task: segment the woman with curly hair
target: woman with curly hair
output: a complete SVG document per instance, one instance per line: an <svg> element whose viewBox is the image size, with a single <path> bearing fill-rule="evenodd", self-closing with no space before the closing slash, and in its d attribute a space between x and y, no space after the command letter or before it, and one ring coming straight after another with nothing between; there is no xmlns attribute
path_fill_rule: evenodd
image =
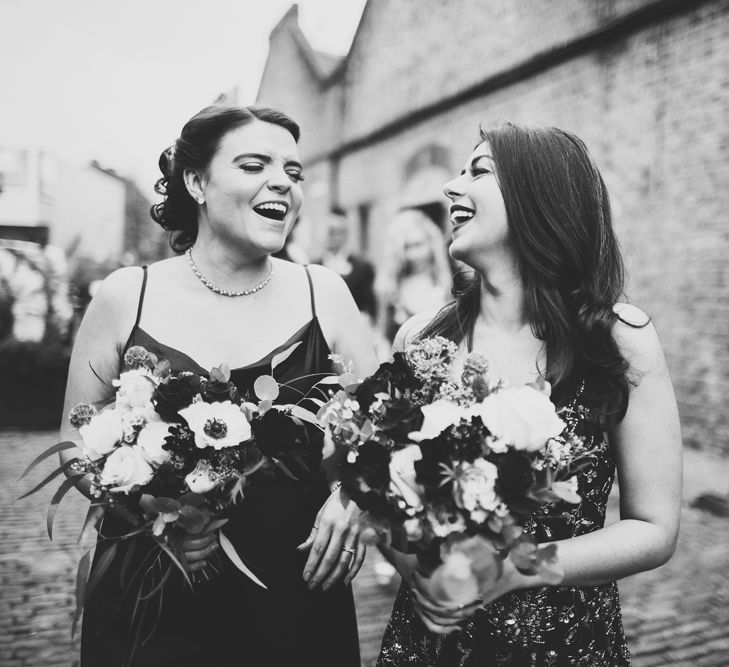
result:
<svg viewBox="0 0 729 667"><path fill-rule="evenodd" d="M394 346L401 349L408 340L441 335L458 343L462 359L472 349L486 357L491 371L508 384L550 383L553 401L564 409L576 432L592 441L592 463L577 473L580 504L544 503L525 526L541 543L556 543L563 573L559 584L521 573L508 558L503 561L503 575L470 606L449 605L429 591L429 580L418 575L415 557L391 553L404 581L383 641L379 666L574 665L614 667L631 663L623 629L616 580L661 565L671 557L677 540L681 500L681 437L676 403L661 345L650 319L638 308L623 302L624 266L612 226L609 201L604 182L583 141L563 130L506 123L483 131L461 174L445 185L452 227L450 254L474 271L456 284L456 301L439 311L414 317L400 329ZM620 485L620 520L604 527L606 505L616 471Z"/></svg>
<svg viewBox="0 0 729 667"><path fill-rule="evenodd" d="M172 369L206 375L210 368L226 362L241 396L249 393L257 376L270 373L273 356L298 344L288 358L277 366L277 380L291 387L281 391L280 402L297 402L331 367L331 352L353 360L358 373L367 373L376 363L359 329L346 326L359 314L345 283L334 273L320 266L305 267L271 257L281 249L301 208L303 172L297 149L300 128L289 117L274 109L213 106L202 110L187 122L173 147L163 152L159 162L163 175L156 188L165 199L151 209L154 220L171 233L171 246L181 255L144 267L125 267L108 276L96 293L80 327L73 352L66 398L67 410L78 403L113 399L112 379L118 376L125 350L138 344L171 363ZM358 640L350 582L362 564L365 547L359 542L356 506L337 487L330 492L331 477L321 467L321 439L312 437L307 455L310 473L292 480L277 469L260 471L249 478L244 498L232 511L222 531L269 589L257 587L221 555L222 571L190 589L176 570L162 588L162 594L135 606L136 595L120 581L125 557L120 551L85 605L81 650L83 667L110 667L127 664L161 667L313 664L337 666L359 664ZM191 570L203 569L219 544L217 531L185 538L184 551ZM153 542L140 535L122 544L132 562L125 571L146 577L144 559ZM100 530L105 535L124 535L130 527L118 516L109 516ZM97 547L92 574L107 546L103 541Z"/></svg>

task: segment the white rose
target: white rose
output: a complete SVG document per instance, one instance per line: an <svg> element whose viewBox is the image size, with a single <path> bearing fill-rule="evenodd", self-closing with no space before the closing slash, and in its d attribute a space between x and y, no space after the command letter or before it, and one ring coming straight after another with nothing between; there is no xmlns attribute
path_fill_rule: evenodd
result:
<svg viewBox="0 0 729 667"><path fill-rule="evenodd" d="M140 448L133 446L122 446L115 450L105 461L100 478L101 484L109 487L112 492L128 493L135 485L143 485L152 480L154 472L152 468L145 458Z"/></svg>
<svg viewBox="0 0 729 667"><path fill-rule="evenodd" d="M116 410L105 410L92 417L89 423L79 427L79 432L83 443L78 446L89 459L96 460L113 451L123 436L122 413Z"/></svg>
<svg viewBox="0 0 729 667"><path fill-rule="evenodd" d="M417 442L437 437L448 427L459 423L461 419L467 416L463 407L444 399L438 399L431 404L423 406L421 409L424 416L424 420L420 430L409 433L409 438Z"/></svg>
<svg viewBox="0 0 729 667"><path fill-rule="evenodd" d="M500 502L495 490L495 483L498 477L497 467L492 463L482 458L478 458L471 464L462 464L459 468L454 487L455 498L457 505L471 513L471 519L481 524L487 517L486 512L494 511Z"/></svg>
<svg viewBox="0 0 729 667"><path fill-rule="evenodd" d="M473 409L474 414L480 416L484 424L497 439L501 439L512 445L517 450L536 451L544 447L548 440L559 435L565 429L565 423L557 416L555 407L545 394L529 386L508 387L492 393Z"/></svg>
<svg viewBox="0 0 729 667"><path fill-rule="evenodd" d="M154 466L159 466L168 461L170 457L170 452L164 449L165 439L169 434L169 424L162 422L153 422L146 425L137 435L137 444L147 461Z"/></svg>
<svg viewBox="0 0 729 667"><path fill-rule="evenodd" d="M152 395L156 387L156 383L149 374L148 370L139 368L124 372L120 376L118 380L114 380L113 384L118 387L117 396L117 400L118 404L131 408L141 408L146 406L150 401Z"/></svg>
<svg viewBox="0 0 729 667"><path fill-rule="evenodd" d="M194 432L196 447L201 448L212 446L217 450L234 446L251 438L251 427L246 417L239 407L230 401L210 403L197 402L179 411L180 416L186 420L190 428Z"/></svg>
<svg viewBox="0 0 729 667"><path fill-rule="evenodd" d="M391 490L402 498L408 506L417 509L422 508L422 497L425 490L416 482L415 462L422 459L422 453L418 445L410 445L392 453L389 468L391 483Z"/></svg>
<svg viewBox="0 0 729 667"><path fill-rule="evenodd" d="M185 481L188 487L192 492L202 494L206 493L215 488L219 484L211 476L209 467L202 462L198 462L196 468L185 477Z"/></svg>

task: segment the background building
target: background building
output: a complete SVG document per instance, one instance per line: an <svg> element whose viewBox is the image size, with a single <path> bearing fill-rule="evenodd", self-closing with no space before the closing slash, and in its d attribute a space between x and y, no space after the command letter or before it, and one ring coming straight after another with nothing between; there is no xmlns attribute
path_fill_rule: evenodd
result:
<svg viewBox="0 0 729 667"><path fill-rule="evenodd" d="M332 204L346 208L357 223L353 234L361 250L376 260L381 254L384 228L399 208L418 205L445 229L445 203L441 184L458 171L478 138L478 125L504 119L559 126L579 134L590 146L611 193L616 224L629 267L628 296L652 315L662 336L679 399L687 445L729 454L729 271L726 258L729 254L729 135L726 122L729 103L729 0L563 0L559 2L500 0L368 0L348 55L340 59L314 51L299 28L295 4L271 33L270 50L257 102L276 106L291 114L302 126L301 154L306 166L306 213L297 238L314 253L321 239L315 223Z"/></svg>

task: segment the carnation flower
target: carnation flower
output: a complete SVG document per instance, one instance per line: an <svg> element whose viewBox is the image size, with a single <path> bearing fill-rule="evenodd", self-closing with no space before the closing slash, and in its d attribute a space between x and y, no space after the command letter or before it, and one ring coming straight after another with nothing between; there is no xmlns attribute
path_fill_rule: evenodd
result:
<svg viewBox="0 0 729 667"><path fill-rule="evenodd" d="M135 487L143 485L152 480L154 472L140 448L136 446L120 446L105 461L100 478L100 485L110 487L111 492L127 493Z"/></svg>
<svg viewBox="0 0 729 667"><path fill-rule="evenodd" d="M418 445L411 445L392 453L389 465L391 489L394 493L403 499L407 506L416 509L422 508L422 500L424 493L423 487L416 482L415 462L422 458L422 453Z"/></svg>
<svg viewBox="0 0 729 667"><path fill-rule="evenodd" d="M488 512L494 511L500 502L495 490L495 484L498 477L498 469L494 464L482 458L477 458L472 465L462 463L456 471L454 482L454 494L457 505L469 512L472 520L478 523L483 523L488 517Z"/></svg>
<svg viewBox="0 0 729 667"><path fill-rule="evenodd" d="M78 446L90 460L97 460L114 450L119 443L123 436L123 428L121 412L115 409L103 411L91 418L89 422L78 429L83 442Z"/></svg>
<svg viewBox="0 0 729 667"><path fill-rule="evenodd" d="M194 433L196 446L201 449L210 446L217 450L235 446L251 438L251 426L240 408L229 401L211 403L197 402L179 411L180 416L185 419L189 427Z"/></svg>
<svg viewBox="0 0 729 667"><path fill-rule="evenodd" d="M132 370L121 373L119 380L113 380L112 384L118 387L117 396L117 404L123 407L136 408L141 408L147 406L155 389L156 384L146 368L137 368Z"/></svg>
<svg viewBox="0 0 729 667"><path fill-rule="evenodd" d="M164 449L165 441L166 437L169 436L169 424L162 422L155 422L145 425L137 436L137 443L145 458L149 463L155 466L159 466L166 462L170 459L170 452Z"/></svg>
<svg viewBox="0 0 729 667"><path fill-rule="evenodd" d="M466 410L459 405L443 399L439 399L428 405L422 406L421 410L424 417L423 423L419 431L414 431L409 433L409 438L417 442L432 439L438 436L447 428L460 422L462 418L467 416Z"/></svg>
<svg viewBox="0 0 729 667"><path fill-rule="evenodd" d="M126 352L124 356L124 364L130 368L153 368L157 362L157 357L149 352L143 346L131 346Z"/></svg>
<svg viewBox="0 0 729 667"><path fill-rule="evenodd" d="M69 421L74 428L78 428L89 423L93 417L98 413L94 406L82 403L78 403L69 413Z"/></svg>
<svg viewBox="0 0 729 667"><path fill-rule="evenodd" d="M195 493L203 494L208 492L215 488L219 484L220 480L215 478L209 466L206 462L200 461L192 472L185 477L185 482L190 490Z"/></svg>
<svg viewBox="0 0 729 667"><path fill-rule="evenodd" d="M473 412L481 417L484 424L495 437L503 440L517 449L533 452L543 448L549 439L557 436L565 429L565 424L557 415L554 406L546 395L530 386L507 387L488 395L482 402L473 408Z"/></svg>

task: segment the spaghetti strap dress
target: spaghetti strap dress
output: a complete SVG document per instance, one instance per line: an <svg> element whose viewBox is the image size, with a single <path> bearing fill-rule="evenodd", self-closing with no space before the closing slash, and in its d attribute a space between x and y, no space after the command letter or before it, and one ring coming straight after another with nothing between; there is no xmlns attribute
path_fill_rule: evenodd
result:
<svg viewBox="0 0 729 667"><path fill-rule="evenodd" d="M296 549L308 536L318 512L330 493L321 466L322 439L312 428L307 473L299 472L295 481L276 468L258 471L247 482L244 499L229 512L229 521L222 529L250 568L269 587L266 591L247 578L221 553L220 572L190 588L176 569L163 588L161 594L135 609L136 592L122 579L122 569L130 574L149 566L144 560L154 546L149 537L140 536L124 541L107 571L86 601L82 626L81 667L207 667L285 667L297 665L344 667L360 665L357 627L351 587L338 583L326 591L308 589L301 576L308 555ZM252 385L258 376L270 373L273 356L300 342L291 355L276 367L276 377L283 386L277 403L297 402L331 369L330 352L318 322L311 279L306 268L311 297L312 319L258 362L231 371L231 378L243 396L252 396ZM208 371L183 352L154 339L139 326L147 278L145 266L137 319L125 348L138 344L171 363L172 369L206 375ZM121 535L130 527L109 514L102 527L102 535ZM133 615L139 620L138 646L130 656ZM138 543L129 558L132 565L122 568L123 552L134 539ZM109 543L98 542L92 570Z"/></svg>

